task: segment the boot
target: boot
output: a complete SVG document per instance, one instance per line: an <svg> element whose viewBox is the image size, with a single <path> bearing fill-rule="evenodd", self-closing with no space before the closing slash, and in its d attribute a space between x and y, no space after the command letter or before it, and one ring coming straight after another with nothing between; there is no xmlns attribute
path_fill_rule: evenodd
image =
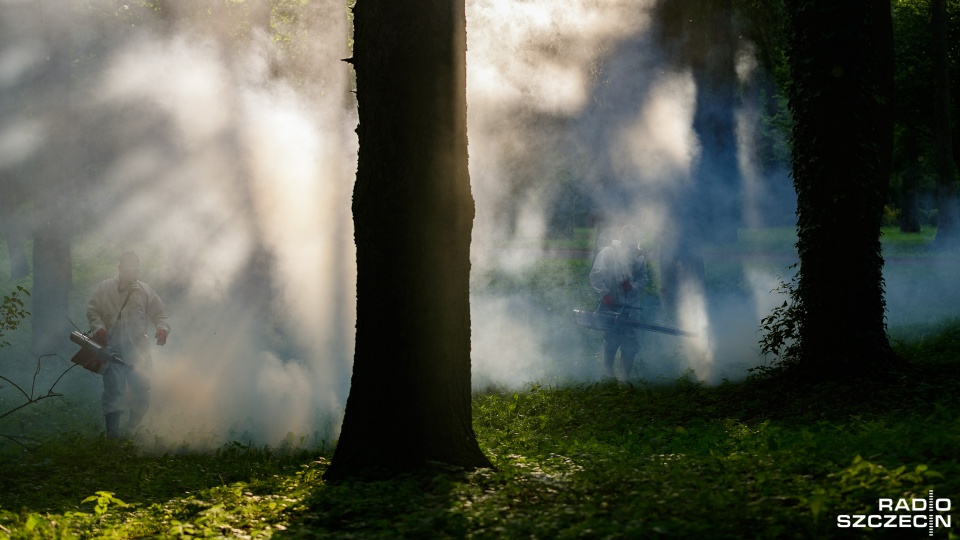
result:
<svg viewBox="0 0 960 540"><path fill-rule="evenodd" d="M120 426L119 428L121 412L113 412L105 415L106 427L106 435L107 439L120 439Z"/></svg>
<svg viewBox="0 0 960 540"><path fill-rule="evenodd" d="M625 353L621 350L621 362L622 366L623 380L629 380L631 376L633 369L636 353L629 352Z"/></svg>
<svg viewBox="0 0 960 540"><path fill-rule="evenodd" d="M631 376L633 368L633 362L625 359L621 358L622 364L622 376L623 380L629 380Z"/></svg>
<svg viewBox="0 0 960 540"><path fill-rule="evenodd" d="M129 436L133 436L141 426L145 411L130 410L129 417L127 427L127 432Z"/></svg>
<svg viewBox="0 0 960 540"><path fill-rule="evenodd" d="M615 378L614 365L616 356L617 348L608 346L605 342L603 352L603 363L604 373L606 377Z"/></svg>

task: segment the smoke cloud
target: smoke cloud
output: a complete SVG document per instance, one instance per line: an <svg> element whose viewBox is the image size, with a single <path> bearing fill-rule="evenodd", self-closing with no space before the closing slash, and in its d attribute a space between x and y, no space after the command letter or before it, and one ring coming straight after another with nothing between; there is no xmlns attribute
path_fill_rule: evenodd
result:
<svg viewBox="0 0 960 540"><path fill-rule="evenodd" d="M296 62L283 63L287 73L276 73L277 48L263 30L252 28L246 39L227 39L216 29L206 31L201 17L160 19L148 10L105 1L73 6L68 16L53 15L45 3L4 1L0 78L7 121L0 135L6 179L44 174L40 162L69 150L68 176L56 179L74 225L73 265L97 268L72 295L71 319L85 322L85 301L96 282L114 273L119 252L135 248L143 261L142 277L167 303L173 329L166 347L153 347L153 404L145 423L166 444L219 445L232 438L264 445L295 441L308 445L335 439L349 384L355 269L349 208L356 159L355 110L351 105L348 39L346 14L339 2L318 2L299 11L303 18L296 53L310 56L309 72ZM100 378L77 370L78 388L92 401L98 397ZM59 57L84 59L58 71L50 65ZM35 114L57 106L70 117Z"/></svg>
<svg viewBox="0 0 960 540"><path fill-rule="evenodd" d="M698 99L708 101L689 70L673 61L656 38L654 2L498 2L478 0L468 4L468 81L471 172L478 209L474 247L475 276L498 272L520 276L539 262L537 251L550 230L550 209L560 179L569 174L602 223L614 230L629 222L642 229L651 247L647 257L657 266L659 242L677 232L676 199L711 196L697 191L695 168L705 151L693 128ZM573 327L568 314L573 307L591 309L597 301L585 280L573 286L576 290L557 291L553 304L569 308L561 313L546 313L537 300L491 294L478 287L473 297L475 385L515 385L542 380L588 380L600 377L600 334ZM703 379L741 378L746 367L757 363L758 320L782 300L770 296L774 278L755 269L748 293L709 304L701 283L682 283L678 312L669 316L653 304L646 311L646 318L698 332L704 337L694 340L644 333L640 352L641 374L648 379L672 378L691 368ZM743 114L738 135L742 145L750 145L749 115ZM743 78L752 73L748 60L742 59L739 65ZM749 167L754 156L744 149L738 157ZM534 246L529 252L501 247L511 244ZM588 268L594 254L583 254ZM710 326L716 318L728 324ZM596 249L611 240L607 234Z"/></svg>
<svg viewBox="0 0 960 540"><path fill-rule="evenodd" d="M96 282L113 274L120 251L135 248L144 262L143 277L168 303L173 331L166 347L154 347L153 405L146 422L161 441L214 447L232 439L272 445L294 441L314 444L336 438L349 386L353 346L356 274L350 208L357 153L356 111L348 65L349 24L341 1L314 0L301 9L302 19L275 23L295 45L274 43L264 28L228 17L214 24L189 8L160 17L147 9L107 0L79 3L59 16L44 1L0 0L0 170L7 192L34 198L27 236L47 220L62 219L73 235L72 264L96 275L74 275L70 318L83 322L86 299ZM686 207L719 204L716 193L698 193L697 174L710 150L693 129L698 107L713 97L657 40L654 0L468 0L468 125L471 181L477 205L473 247L473 366L475 387L596 380L600 375L600 334L573 326L569 310L593 307L596 299L585 278L594 253L544 253L543 241L566 223L557 213L603 224L596 250L610 241L610 231L629 221L642 229L655 268L660 245L682 226L678 202L700 198ZM772 291L795 258L749 259L714 250L706 255L707 284L731 265L740 276L737 291L709 291L694 282L682 283L677 313L662 309L653 293L646 314L651 320L699 332L699 339L644 334L638 373L649 380L673 379L689 369L703 380L737 379L757 362L758 321L784 299ZM736 113L736 159L743 181L741 225L760 225L771 208L793 208L786 172L761 168L756 155L758 104L744 99ZM891 323L904 324L957 314L956 271L925 265L923 282L909 282L918 273L893 264L887 275ZM558 257L579 258L584 281L559 284L536 298L489 287L493 276L520 278ZM99 378L75 369L76 386L90 402L98 399ZM745 42L737 53L737 74L745 80L758 73ZM933 311L921 299L938 299Z"/></svg>

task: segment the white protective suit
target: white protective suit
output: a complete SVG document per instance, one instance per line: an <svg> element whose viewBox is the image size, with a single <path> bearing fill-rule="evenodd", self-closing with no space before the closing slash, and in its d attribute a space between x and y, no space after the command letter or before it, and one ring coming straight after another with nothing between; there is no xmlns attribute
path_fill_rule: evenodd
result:
<svg viewBox="0 0 960 540"><path fill-rule="evenodd" d="M103 281L97 286L88 303L87 316L92 335L100 329L106 329L109 339L109 345L128 362L134 364L144 361L149 361L149 338L158 328L170 332L166 307L160 297L149 285L138 280L131 290L127 288L120 289L119 274ZM123 305L129 291L129 299ZM119 315L120 325L116 324Z"/></svg>
<svg viewBox="0 0 960 540"><path fill-rule="evenodd" d="M648 279L645 257L642 250L622 245L620 240L613 240L612 245L604 248L596 258L589 277L591 286L595 289L601 300L599 309L619 312L623 310L629 316L639 316L641 297L647 285ZM632 371L634 359L639 351L640 343L639 329L626 327L616 331L604 332L603 359L606 375L614 377L614 363L618 349L620 350L623 379L629 378ZM612 306L605 305L602 299L609 294L612 299Z"/></svg>
<svg viewBox="0 0 960 540"><path fill-rule="evenodd" d="M589 276L590 283L601 299L608 294L612 295L616 310L622 306L640 308L641 295L647 286L648 278L645 257L642 250L624 249L620 240L614 240L611 245L604 248L596 258ZM623 286L624 281L631 283L631 290L625 290Z"/></svg>
<svg viewBox="0 0 960 540"><path fill-rule="evenodd" d="M126 408L125 391L128 386L130 393L131 425L137 425L149 407L150 401L150 387L149 372L151 368L150 349L151 338L157 329L170 332L166 307L156 292L148 285L140 281L121 289L119 274L103 281L97 286L88 303L87 316L92 336L100 329L106 329L109 345L119 356L133 368L110 362L103 373L104 392L102 399L104 414L118 413Z"/></svg>

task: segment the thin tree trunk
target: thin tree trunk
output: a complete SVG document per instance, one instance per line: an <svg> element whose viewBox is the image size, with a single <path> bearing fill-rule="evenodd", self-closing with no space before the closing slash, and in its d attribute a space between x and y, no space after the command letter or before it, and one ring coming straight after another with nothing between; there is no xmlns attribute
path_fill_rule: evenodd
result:
<svg viewBox="0 0 960 540"><path fill-rule="evenodd" d="M906 156L907 164L902 174L901 189L901 200L900 231L906 233L919 233L921 230L919 204L919 193L922 171L919 160L919 152L916 142L916 133L908 129L904 137L904 152Z"/></svg>
<svg viewBox="0 0 960 540"><path fill-rule="evenodd" d="M71 237L73 211L70 205L76 185L75 178L78 172L74 126L74 109L71 103L71 67L72 53L70 8L51 10L44 18L44 31L51 50L46 86L51 89L49 110L44 120L50 128L49 156L32 186L34 190L34 242L33 246L32 337L33 351L38 354L53 353L66 343L70 327L67 317L69 312L68 294L72 286Z"/></svg>
<svg viewBox="0 0 960 540"><path fill-rule="evenodd" d="M696 193L691 194L686 203L698 206L694 212L699 236L706 242L735 242L742 215L741 176L737 156L737 141L735 113L739 105L737 93L738 80L735 64L738 43L733 20L732 0L710 0L703 8L704 21L700 29L690 27L698 54L692 63L694 77L697 88L693 127L700 144L700 155L694 168Z"/></svg>
<svg viewBox="0 0 960 540"><path fill-rule="evenodd" d="M10 262L10 277L14 280L18 280L29 275L29 265L24 243L26 239L20 219L19 205L21 197L19 183L12 173L0 173L4 177L0 184L0 228L6 241L8 257Z"/></svg>
<svg viewBox="0 0 960 540"><path fill-rule="evenodd" d="M953 151L951 132L950 83L949 62L947 46L947 20L945 0L931 0L931 8L933 47L933 68L935 87L935 122L934 126L935 138L938 208L937 224L938 228L933 245L942 248L951 248L960 245L960 230L958 226L958 199L954 181L955 177L955 166L952 155Z"/></svg>
<svg viewBox="0 0 960 540"><path fill-rule="evenodd" d="M357 295L357 328L353 375L340 440L326 478L330 480L402 472L437 462L471 468L491 465L479 448L472 427L470 368L469 253L474 210L467 165L465 70L465 21L464 2L400 3L389 0L359 0L355 8L355 63L360 121L358 130L360 149L353 205L358 272Z"/></svg>
<svg viewBox="0 0 960 540"><path fill-rule="evenodd" d="M706 287L702 248L705 243L735 241L742 217L741 176L737 160L737 143L734 114L738 103L736 92L738 82L735 67L737 44L731 0L704 0L686 3L663 0L657 7L662 24L663 39L668 49L676 49L680 61L690 66L696 86L696 100L692 127L699 143L700 152L691 172L694 181L689 187L678 189L673 198L672 205L675 222L671 231L663 235L660 254L661 272L661 297L668 312L677 313L683 290L704 291Z"/></svg>

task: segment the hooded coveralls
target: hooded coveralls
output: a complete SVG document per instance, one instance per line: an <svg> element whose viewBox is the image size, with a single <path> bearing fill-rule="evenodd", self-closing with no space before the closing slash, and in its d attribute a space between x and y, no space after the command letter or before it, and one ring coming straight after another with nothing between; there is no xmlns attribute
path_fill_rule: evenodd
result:
<svg viewBox="0 0 960 540"><path fill-rule="evenodd" d="M113 362L109 363L103 373L104 391L102 397L103 414L119 413L125 409L124 396L127 385L131 390L130 423L136 425L149 408L150 400L150 379L151 359L147 333L152 325L169 333L166 306L154 290L142 281L121 288L119 274L103 281L97 286L88 303L87 316L92 335L100 329L105 329L108 337L108 345L133 367L129 367Z"/></svg>
<svg viewBox="0 0 960 540"><path fill-rule="evenodd" d="M590 283L602 300L608 293L612 298L614 306L605 306L601 300L600 310L615 311L625 310L635 315L641 306L641 295L647 285L647 270L643 251L623 246L620 240L614 240L611 245L604 248L596 258L589 276ZM612 376L615 357L619 348L624 375L628 377L632 369L634 358L639 350L639 331L635 328L626 327L618 330L604 333L603 361L607 374Z"/></svg>

